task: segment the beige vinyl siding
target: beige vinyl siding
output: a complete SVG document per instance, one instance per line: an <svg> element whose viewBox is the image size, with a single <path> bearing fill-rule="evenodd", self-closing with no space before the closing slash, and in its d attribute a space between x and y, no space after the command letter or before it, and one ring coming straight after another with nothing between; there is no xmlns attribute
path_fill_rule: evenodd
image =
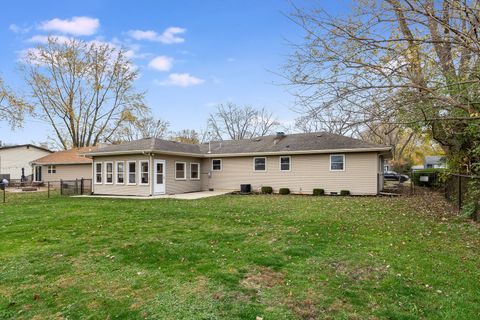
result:
<svg viewBox="0 0 480 320"><path fill-rule="evenodd" d="M95 176L93 182L93 194L116 195L146 196L151 195L151 171L148 185L139 184L140 174L140 167L139 161L143 161L150 160L150 156L138 154L140 155L121 155L113 156L93 157L94 167L96 162L102 162L102 184L95 184ZM123 184L116 184L116 161L124 161L125 163L125 179ZM128 161L136 161L136 185L131 185L127 184L128 178ZM105 178L105 162L113 162L113 183L107 185ZM150 162L150 172L152 168L152 164Z"/></svg>
<svg viewBox="0 0 480 320"><path fill-rule="evenodd" d="M92 170L91 164L74 164L70 165L55 165L56 173L48 173L48 165L42 165L42 178L43 182L49 182L63 180L88 179L92 179Z"/></svg>
<svg viewBox="0 0 480 320"><path fill-rule="evenodd" d="M345 153L344 171L330 171L330 154L308 155L291 155L291 171L281 171L279 166L280 156L267 156L267 170L259 172L254 171L253 161L254 157L244 157L222 158L222 171L211 171L211 177L206 179L203 184L203 189L213 188L220 190L239 190L241 184L251 184L254 190L259 190L263 186L271 186L276 193L280 187L290 188L291 192L310 194L314 188L324 188L326 193L337 192L344 189L349 190L352 194L362 195L377 194L377 186L378 156L376 152L368 153ZM202 165L210 170L211 160L205 158Z"/></svg>
<svg viewBox="0 0 480 320"><path fill-rule="evenodd" d="M10 179L21 179L22 169L23 167L26 176L32 174L32 168L30 162L45 156L51 154L50 152L40 149L33 147L22 146L20 147L10 148L4 149L0 149L0 174L10 174Z"/></svg>
<svg viewBox="0 0 480 320"><path fill-rule="evenodd" d="M152 182L154 181L153 172L153 163L149 163L149 181L148 185L138 184L140 171L139 161L151 160L149 155L137 155L98 156L94 157L94 163L99 162L114 162L114 184L105 184L105 167L103 164L103 175L102 184L97 184L93 183L93 190L94 194L118 195L149 196L152 194ZM172 194L198 191L202 191L202 180L190 180L190 162L202 163L200 158L182 157L162 155L155 155L153 159L166 160L165 183L165 194ZM116 183L116 161L125 161L125 182L128 178L128 161L137 161L136 172L137 185L130 185L126 183L120 184ZM175 162L186 162L186 180L175 180ZM200 177L204 176L202 164L200 166Z"/></svg>
<svg viewBox="0 0 480 320"><path fill-rule="evenodd" d="M173 194L190 192L201 191L202 189L202 180L190 180L190 163L200 163L200 178L202 179L204 175L202 174L204 171L201 159L199 158L184 157L161 155L155 155L155 159L164 160L166 161L166 194ZM186 180L175 180L175 162L185 162L186 164L185 168L186 176Z"/></svg>

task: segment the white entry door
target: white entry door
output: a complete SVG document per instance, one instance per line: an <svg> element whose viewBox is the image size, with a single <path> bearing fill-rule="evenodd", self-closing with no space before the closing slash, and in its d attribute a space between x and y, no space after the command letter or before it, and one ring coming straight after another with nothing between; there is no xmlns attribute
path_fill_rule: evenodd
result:
<svg viewBox="0 0 480 320"><path fill-rule="evenodd" d="M166 164L165 160L154 160L154 193L157 194L165 194L165 164Z"/></svg>

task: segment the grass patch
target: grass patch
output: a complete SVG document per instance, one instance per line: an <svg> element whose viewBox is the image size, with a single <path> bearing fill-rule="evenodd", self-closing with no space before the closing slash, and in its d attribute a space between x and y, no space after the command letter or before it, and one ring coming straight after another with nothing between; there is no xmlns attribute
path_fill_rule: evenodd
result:
<svg viewBox="0 0 480 320"><path fill-rule="evenodd" d="M46 197L42 194L10 196L9 203L0 206L0 318L63 318L252 319L259 315L265 319L365 318L416 319L474 319L480 316L480 235L478 226L449 214L441 200L428 195L428 201L422 198L318 197L224 196L193 201L183 201L167 199L143 201L139 200Z"/></svg>

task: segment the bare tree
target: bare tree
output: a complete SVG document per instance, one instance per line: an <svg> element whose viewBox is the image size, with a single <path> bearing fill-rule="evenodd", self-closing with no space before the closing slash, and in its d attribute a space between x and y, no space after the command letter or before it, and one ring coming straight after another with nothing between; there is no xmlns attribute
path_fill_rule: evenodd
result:
<svg viewBox="0 0 480 320"><path fill-rule="evenodd" d="M94 145L101 141L109 141L124 122L135 119L139 111L145 111L144 94L135 92L133 84L138 74L125 54L124 50L113 47L109 44L96 42L86 42L78 40L59 41L57 38L49 37L48 43L28 52L22 65L22 69L31 92L32 102L38 106L39 116L50 124L54 131L59 144L65 149L72 147L78 147Z"/></svg>
<svg viewBox="0 0 480 320"><path fill-rule="evenodd" d="M357 131L365 130L364 123L390 123L429 133L451 155L459 155L469 171L473 162L479 162L479 156L475 150L480 134L480 67L480 1L424 0L387 0L383 1L363 0L356 3L354 10L349 16L333 16L320 9L306 10L295 8L292 19L306 32L305 43L298 45L286 68L286 75L292 84L298 88L297 94L299 111L307 113L314 109L318 115L332 114L334 121L348 119L349 126L358 127Z"/></svg>
<svg viewBox="0 0 480 320"><path fill-rule="evenodd" d="M23 123L25 114L30 113L34 109L22 99L18 97L6 86L1 77L0 78L0 121L5 121L9 124L12 129L19 126Z"/></svg>
<svg viewBox="0 0 480 320"><path fill-rule="evenodd" d="M200 137L199 133L195 130L191 129L184 129L177 132L172 133L171 136L171 140L184 143L193 144L199 144L200 142Z"/></svg>
<svg viewBox="0 0 480 320"><path fill-rule="evenodd" d="M279 125L278 121L274 118L273 113L269 112L264 108L260 109L255 109L250 106L240 106L233 103L219 104L215 113L210 114L208 121L208 129L214 138L221 140L225 138L234 140L249 139L258 136L263 136L270 133Z"/></svg>
<svg viewBox="0 0 480 320"><path fill-rule="evenodd" d="M114 143L119 143L128 141L132 141L140 139L149 138L163 138L167 137L169 130L170 123L161 119L155 119L150 111L141 113L139 116L127 121L124 121L111 137L109 138L109 142Z"/></svg>

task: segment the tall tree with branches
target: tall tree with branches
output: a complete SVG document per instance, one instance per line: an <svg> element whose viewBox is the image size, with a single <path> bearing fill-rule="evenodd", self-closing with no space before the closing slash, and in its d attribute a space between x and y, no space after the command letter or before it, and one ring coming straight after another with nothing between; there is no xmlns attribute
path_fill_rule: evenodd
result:
<svg viewBox="0 0 480 320"><path fill-rule="evenodd" d="M115 143L119 143L137 140L147 138L166 138L169 131L170 123L161 119L155 119L150 110L142 112L137 116L123 122L115 132L109 139L108 142Z"/></svg>
<svg viewBox="0 0 480 320"><path fill-rule="evenodd" d="M102 42L87 42L73 39L66 41L60 41L54 37L49 37L47 44L39 46L35 49L28 52L21 66L31 93L32 104L38 106L38 115L50 124L53 129L58 144L65 149L72 147L80 147L94 145L102 141L109 141L121 126L125 122L134 120L139 112L145 111L144 94L135 91L134 82L138 74L123 50Z"/></svg>
<svg viewBox="0 0 480 320"><path fill-rule="evenodd" d="M349 126L365 128L365 123L383 123L425 132L435 139L462 172L479 172L480 157L480 1L426 0L364 0L355 3L355 8L349 16L332 16L320 8L314 10L295 8L292 18L306 33L305 42L297 46L295 51L286 67L286 75L292 84L298 88L297 97L301 113L330 114L337 118L348 119Z"/></svg>
<svg viewBox="0 0 480 320"><path fill-rule="evenodd" d="M0 76L0 121L3 121L9 124L12 129L22 125L26 113L31 113L33 109L28 103L21 98L17 97L7 86L4 82Z"/></svg>
<svg viewBox="0 0 480 320"><path fill-rule="evenodd" d="M222 140L225 139L239 140L244 139L250 139L257 136L264 136L272 132L279 124L272 113L267 111L265 108L260 109L256 109L250 106L240 106L233 103L227 103L218 105L215 112L210 115L208 119L208 130L212 136L214 138Z"/></svg>

